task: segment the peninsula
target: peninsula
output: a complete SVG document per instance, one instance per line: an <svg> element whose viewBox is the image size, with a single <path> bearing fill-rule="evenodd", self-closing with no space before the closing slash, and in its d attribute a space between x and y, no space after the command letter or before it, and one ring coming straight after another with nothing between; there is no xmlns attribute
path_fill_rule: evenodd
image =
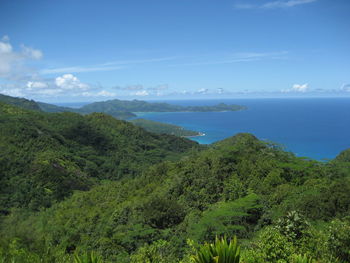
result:
<svg viewBox="0 0 350 263"><path fill-rule="evenodd" d="M118 100L118 99L99 102L94 102L83 106L79 108L64 107L42 102L38 102L21 98L12 97L0 94L0 101L30 110L36 110L50 113L73 112L85 115L90 114L95 112L108 114L117 119L129 121L135 125L143 128L148 131L160 134L168 134L183 137L190 137L203 136L204 134L196 131L186 130L179 126L142 119L132 119L138 116L134 113L155 112L210 112L233 111L245 110L247 106L238 105L234 104L230 105L223 103L210 106L183 106L160 102L150 102L139 100L133 100L129 101L125 100Z"/></svg>

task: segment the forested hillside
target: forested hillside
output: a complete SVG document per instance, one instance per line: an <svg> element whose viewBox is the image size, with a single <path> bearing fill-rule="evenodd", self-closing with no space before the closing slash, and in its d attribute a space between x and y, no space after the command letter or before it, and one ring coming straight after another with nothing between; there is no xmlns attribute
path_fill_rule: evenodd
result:
<svg viewBox="0 0 350 263"><path fill-rule="evenodd" d="M3 214L8 214L11 207L25 207L34 210L49 206L55 201L60 200L71 194L73 190L86 190L99 181L105 179L115 180L125 177L135 177L151 164L159 163L165 159L174 160L179 158L180 154L194 148L198 148L198 144L192 141L173 136L152 134L127 122L117 120L110 116L99 113L84 116L72 113L49 114L35 111L31 111L0 103L0 128L1 132L0 141L0 188L1 192L0 205Z"/></svg>
<svg viewBox="0 0 350 263"><path fill-rule="evenodd" d="M195 131L189 130L187 130L179 126L155 121L144 119L134 119L130 121L130 122L137 126L141 127L150 132L152 132L160 134L170 134L182 137L199 136L202 134L200 133Z"/></svg>
<svg viewBox="0 0 350 263"><path fill-rule="evenodd" d="M183 106L171 104L160 102L150 102L138 100L126 101L128 100L120 100L116 99L106 101L96 102L85 105L79 109L81 113L102 112L108 113L118 110L118 111L133 112L183 112L187 111L194 112L217 111L232 111L243 110L247 108L245 106L237 105L229 105L222 103L216 105L210 106Z"/></svg>
<svg viewBox="0 0 350 263"><path fill-rule="evenodd" d="M0 94L0 102L6 103L9 104L26 109L33 110L41 110L39 106L35 101L22 98L13 97Z"/></svg>
<svg viewBox="0 0 350 263"><path fill-rule="evenodd" d="M194 254L198 244L213 241L216 236L238 237L242 248L241 262L292 262L297 255L314 258L319 262L350 262L350 162L347 150L334 160L326 163L296 157L292 154L283 151L275 145L260 141L251 134L240 134L202 149L195 143L176 137L155 135L103 114L95 114L84 116L72 113L48 114L29 111L1 104L0 118L1 132L1 199L2 213L0 233L1 254L6 260L16 258L23 262L70 262L73 255L83 254L88 251L94 251L102 261L125 263L157 262L161 263L192 262L189 256Z"/></svg>
<svg viewBox="0 0 350 263"><path fill-rule="evenodd" d="M184 108L184 107L162 103L150 103L143 101L126 101L116 100L92 103L80 108L76 108L64 107L46 103L33 101L22 98L12 97L0 94L0 102L2 102L22 108L27 109L41 111L51 113L55 113L72 112L82 114L84 115L96 112L105 113L117 119L124 120L128 120L133 124L146 130L153 133L174 135L182 137L195 136L201 135L199 132L184 129L178 126L165 123L157 122L145 119L133 119L138 116L129 110L138 111L152 111L150 110L159 111L175 111L192 109L190 107ZM218 104L219 108L215 108L217 110L223 109L228 107L237 110L244 107L242 106L233 105L229 106L222 104ZM199 109L204 109L209 110L214 108L203 106L201 107L192 107L195 111Z"/></svg>

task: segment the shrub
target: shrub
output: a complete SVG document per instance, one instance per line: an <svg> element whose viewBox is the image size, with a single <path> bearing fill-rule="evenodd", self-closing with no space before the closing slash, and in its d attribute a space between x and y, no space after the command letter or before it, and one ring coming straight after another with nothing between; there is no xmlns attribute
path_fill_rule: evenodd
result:
<svg viewBox="0 0 350 263"><path fill-rule="evenodd" d="M196 255L191 258L196 263L240 263L240 247L238 246L236 236L230 242L225 238L219 239L217 236L214 244L210 244L206 243L202 246L200 248Z"/></svg>

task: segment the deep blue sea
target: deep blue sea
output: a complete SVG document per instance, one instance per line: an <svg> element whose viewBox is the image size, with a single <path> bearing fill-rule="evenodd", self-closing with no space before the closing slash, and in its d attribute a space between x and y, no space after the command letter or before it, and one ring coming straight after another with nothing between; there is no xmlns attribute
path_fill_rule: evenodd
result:
<svg viewBox="0 0 350 263"><path fill-rule="evenodd" d="M232 112L189 112L167 113L151 113L143 114L142 118L178 125L188 129L203 132L206 136L191 138L203 144L207 144L221 140L241 132L248 132L253 134L260 139L272 141L283 145L285 149L292 152L301 157L307 157L318 160L331 159L335 157L343 150L350 148L350 98L314 98L294 99L240 99L218 100L199 100L165 101L169 103L181 105L213 105L222 102L232 104L238 104L247 106L248 110Z"/></svg>

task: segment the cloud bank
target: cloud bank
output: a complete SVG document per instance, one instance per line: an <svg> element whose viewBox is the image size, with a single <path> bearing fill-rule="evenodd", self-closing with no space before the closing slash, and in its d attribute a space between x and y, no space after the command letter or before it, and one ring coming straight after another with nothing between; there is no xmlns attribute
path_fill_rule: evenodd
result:
<svg viewBox="0 0 350 263"><path fill-rule="evenodd" d="M309 4L318 1L316 0L291 0L285 1L279 0L281 1L275 1L267 2L263 4L258 5L254 4L240 3L234 5L235 9L267 9L290 8L301 5Z"/></svg>
<svg viewBox="0 0 350 263"><path fill-rule="evenodd" d="M341 90L346 92L350 92L350 84L344 84L341 86Z"/></svg>
<svg viewBox="0 0 350 263"><path fill-rule="evenodd" d="M304 93L310 90L309 89L309 88L307 83L303 84L295 84L291 87L293 88L281 90L282 93L288 93L292 92L297 93Z"/></svg>
<svg viewBox="0 0 350 263"><path fill-rule="evenodd" d="M43 55L40 50L25 46L26 45L21 45L20 50L16 51L13 48L11 44L8 36L4 36L0 41L0 77L6 79L10 79L15 80L23 77L24 76L29 75L33 73L33 69L31 69L25 64L28 62L41 59Z"/></svg>

